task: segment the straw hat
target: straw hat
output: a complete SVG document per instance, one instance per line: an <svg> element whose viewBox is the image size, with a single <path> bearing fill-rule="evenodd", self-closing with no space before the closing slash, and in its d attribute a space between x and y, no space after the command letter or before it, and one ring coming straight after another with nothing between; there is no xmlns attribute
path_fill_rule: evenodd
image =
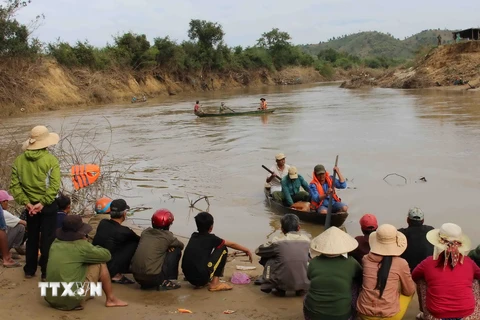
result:
<svg viewBox="0 0 480 320"><path fill-rule="evenodd" d="M296 168L297 167L291 166L288 171L289 178L292 179L297 179L298 177L298 172Z"/></svg>
<svg viewBox="0 0 480 320"><path fill-rule="evenodd" d="M427 240L433 245L437 248L443 251L447 248L447 243L455 241L462 243L458 248L460 253L464 254L471 250L471 241L462 231L461 227L455 224L451 223L444 223L440 229L435 229L428 232L426 236Z"/></svg>
<svg viewBox="0 0 480 320"><path fill-rule="evenodd" d="M276 160L278 161L286 158L285 154L282 153L278 153L275 157Z"/></svg>
<svg viewBox="0 0 480 320"><path fill-rule="evenodd" d="M375 254L383 256L399 256L406 250L407 246L407 240L404 234L400 232L398 232L395 226L388 224L383 224L374 232L370 234L369 239L369 243L371 248L370 251Z"/></svg>
<svg viewBox="0 0 480 320"><path fill-rule="evenodd" d="M336 227L332 226L311 241L310 248L312 252L312 256L317 256L321 254L328 255L340 255L345 254L354 250L359 246L357 240L345 232Z"/></svg>
<svg viewBox="0 0 480 320"><path fill-rule="evenodd" d="M38 150L46 148L49 146L54 145L58 143L60 139L58 134L54 133L50 133L47 127L43 126L36 126L31 130L29 139L23 143L22 148L24 150Z"/></svg>

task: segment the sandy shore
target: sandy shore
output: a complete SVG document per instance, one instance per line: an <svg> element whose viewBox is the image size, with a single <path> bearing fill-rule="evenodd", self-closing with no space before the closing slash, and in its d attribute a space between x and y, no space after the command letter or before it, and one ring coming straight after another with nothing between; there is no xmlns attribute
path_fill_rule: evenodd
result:
<svg viewBox="0 0 480 320"><path fill-rule="evenodd" d="M281 299L271 294L262 293L259 288L252 283L245 285L235 285L233 290L225 292L210 292L206 289L195 289L187 282L183 281L183 274L179 276L180 289L166 292L148 291L142 291L138 284L128 285L113 284L116 296L128 302L129 306L122 308L105 308L104 303L104 298L98 297L87 302L85 309L81 311L60 311L50 308L41 296L38 286L40 271L37 272L37 277L25 280L22 268L10 269L0 268L0 319L4 320L33 319L60 319L64 320L85 319L203 319L281 319L289 320L303 319L302 306L303 299L292 295ZM227 264L224 280L228 281L238 265L255 266L256 270L242 271L254 278L262 273L262 268L258 263L258 259L254 259L254 264L249 264L247 257L236 257ZM414 319L418 311L418 304L415 296L404 319ZM178 313L179 307L191 310L194 314L186 314ZM235 310L234 314L222 314L226 310ZM24 257L19 261L24 265ZM181 238L185 243L189 239Z"/></svg>

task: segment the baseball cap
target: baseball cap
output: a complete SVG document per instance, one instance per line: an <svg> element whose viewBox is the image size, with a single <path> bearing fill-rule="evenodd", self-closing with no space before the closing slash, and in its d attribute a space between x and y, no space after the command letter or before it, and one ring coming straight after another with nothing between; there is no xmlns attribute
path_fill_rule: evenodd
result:
<svg viewBox="0 0 480 320"><path fill-rule="evenodd" d="M420 221L424 220L424 215L423 211L419 208L418 207L414 207L410 209L409 208L408 214L408 218L411 220L415 220Z"/></svg>
<svg viewBox="0 0 480 320"><path fill-rule="evenodd" d="M366 214L362 216L359 222L362 230L375 230L378 228L378 224L376 216L372 214Z"/></svg>
<svg viewBox="0 0 480 320"><path fill-rule="evenodd" d="M10 201L14 200L14 199L8 192L4 190L0 190L0 202L6 201Z"/></svg>
<svg viewBox="0 0 480 320"><path fill-rule="evenodd" d="M275 157L276 160L278 161L286 158L286 156L282 153L278 153Z"/></svg>
<svg viewBox="0 0 480 320"><path fill-rule="evenodd" d="M131 208L129 207L124 199L116 199L111 202L110 207L111 212L122 212L129 209Z"/></svg>
<svg viewBox="0 0 480 320"><path fill-rule="evenodd" d="M326 173L325 167L323 165L319 164L320 165L316 165L314 168L315 175L316 174Z"/></svg>
<svg viewBox="0 0 480 320"><path fill-rule="evenodd" d="M288 171L289 178L292 179L297 179L298 177L298 173L296 167L292 166L291 166Z"/></svg>

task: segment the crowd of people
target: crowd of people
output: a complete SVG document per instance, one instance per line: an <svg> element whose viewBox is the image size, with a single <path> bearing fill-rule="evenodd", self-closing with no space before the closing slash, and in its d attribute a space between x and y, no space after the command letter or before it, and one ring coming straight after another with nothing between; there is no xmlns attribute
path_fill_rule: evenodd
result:
<svg viewBox="0 0 480 320"><path fill-rule="evenodd" d="M0 251L4 267L21 267L11 250L27 255L23 269L26 278L34 278L39 265L42 281L75 283L100 282L105 293L107 307L127 306L126 302L116 297L111 283L126 285L138 283L143 290L153 289L163 291L179 289L178 277L180 268L186 280L195 288L208 287L209 291L229 291L233 286L219 280L224 274L229 249L243 251L253 262L253 256L248 248L213 234L214 218L209 212L200 212L195 217L197 231L193 233L185 246L170 230L175 216L167 209L159 209L151 216L151 226L138 234L124 224L130 207L125 200L102 197L95 203L95 215L85 223L80 216L71 213L71 199L60 192L60 175L58 161L46 148L59 142L58 134L50 133L46 127L40 126L32 129L30 137L23 146L24 152L14 161L10 191L0 190ZM408 227L399 229L389 224L379 225L375 214L365 214L360 220L360 226L363 234L355 238L338 228L332 226L315 238L301 229L297 215L287 214L281 218L281 234L254 250L263 268L263 275L255 281L262 292L282 297L292 293L304 299L303 312L306 319L345 320L359 318L363 320L384 319L402 319L416 292L421 306L417 319L480 319L480 246L473 250L471 242L458 225L448 222L436 229L425 224L425 215L421 209L414 207L407 214ZM311 184L307 183L294 167L286 165L284 154L278 154L272 172L267 178L273 197L291 207L298 201L310 201L310 208L323 214L330 200L338 213L349 209L336 195L334 188L346 188L346 181L339 169L335 169L339 179L335 181L322 165L315 166ZM52 307L62 310L82 310L90 296L54 296L48 289L45 299ZM25 207L25 220L7 212L9 201L14 201ZM132 280L125 274L132 274ZM302 186L304 194L299 194Z"/></svg>

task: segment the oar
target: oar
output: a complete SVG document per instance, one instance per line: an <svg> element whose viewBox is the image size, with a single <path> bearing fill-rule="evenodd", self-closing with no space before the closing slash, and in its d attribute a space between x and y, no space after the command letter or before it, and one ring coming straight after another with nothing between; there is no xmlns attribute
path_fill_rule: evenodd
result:
<svg viewBox="0 0 480 320"><path fill-rule="evenodd" d="M276 178L281 181L282 179L269 169L265 166L263 164L262 167L263 168L270 173L270 174L275 175Z"/></svg>
<svg viewBox="0 0 480 320"><path fill-rule="evenodd" d="M331 225L331 221L333 202L333 192L331 196L330 196L327 214L325 222L325 230L329 228ZM332 189L334 192L336 177L336 172L334 169L333 176ZM337 167L338 163L338 155L336 156L335 167Z"/></svg>
<svg viewBox="0 0 480 320"><path fill-rule="evenodd" d="M228 109L234 113L236 112L230 108L226 106L223 106Z"/></svg>

